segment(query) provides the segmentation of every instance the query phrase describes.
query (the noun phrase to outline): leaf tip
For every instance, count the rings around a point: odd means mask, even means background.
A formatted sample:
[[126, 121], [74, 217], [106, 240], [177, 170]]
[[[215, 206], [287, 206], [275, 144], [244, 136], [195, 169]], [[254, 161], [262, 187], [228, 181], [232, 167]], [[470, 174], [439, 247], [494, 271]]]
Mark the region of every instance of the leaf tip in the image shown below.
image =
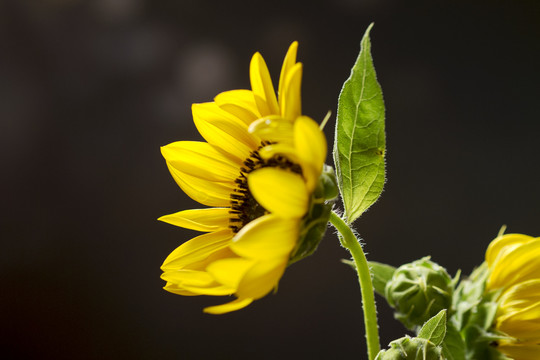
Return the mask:
[[374, 26], [374, 22], [372, 22], [366, 29], [361, 41], [361, 45], [362, 44], [367, 41], [370, 41], [370, 33], [372, 29]]

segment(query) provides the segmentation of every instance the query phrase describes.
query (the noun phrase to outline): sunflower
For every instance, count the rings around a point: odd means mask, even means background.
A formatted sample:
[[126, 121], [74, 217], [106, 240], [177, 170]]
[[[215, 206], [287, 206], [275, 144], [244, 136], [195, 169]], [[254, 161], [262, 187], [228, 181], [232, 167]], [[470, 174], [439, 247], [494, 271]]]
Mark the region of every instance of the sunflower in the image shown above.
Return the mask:
[[540, 239], [525, 235], [517, 234], [499, 235], [489, 246], [486, 253], [486, 260], [490, 273], [486, 285], [487, 291], [500, 293], [497, 299], [497, 310], [495, 324], [495, 328], [501, 333], [509, 337], [499, 342], [497, 349], [511, 358], [517, 360], [540, 360]]
[[234, 90], [221, 93], [211, 102], [191, 105], [195, 125], [206, 142], [186, 141], [175, 142], [163, 147], [162, 152], [173, 178], [186, 194], [208, 208], [187, 210], [161, 217], [164, 222], [205, 233], [182, 244], [167, 257], [162, 266], [162, 279], [166, 281], [165, 290], [180, 295], [208, 295], [215, 296], [234, 295], [236, 299], [225, 304], [204, 308], [207, 313], [220, 314], [241, 309], [275, 289], [287, 265], [311, 253], [318, 243], [325, 229], [331, 206], [325, 199], [325, 174], [323, 170], [327, 146], [323, 132], [315, 121], [301, 114], [301, 89], [302, 64], [295, 62], [298, 44], [294, 41], [287, 52], [281, 71], [277, 97], [264, 58], [255, 52], [250, 64], [251, 90]]

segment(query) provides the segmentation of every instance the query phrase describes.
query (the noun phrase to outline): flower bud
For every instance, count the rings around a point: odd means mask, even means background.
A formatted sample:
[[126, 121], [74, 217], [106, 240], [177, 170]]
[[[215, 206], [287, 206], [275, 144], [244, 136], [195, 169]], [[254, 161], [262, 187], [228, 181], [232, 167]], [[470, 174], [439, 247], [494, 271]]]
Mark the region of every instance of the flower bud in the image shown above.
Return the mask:
[[405, 337], [395, 340], [390, 343], [390, 349], [380, 351], [374, 360], [443, 360], [445, 359], [442, 354], [442, 348], [436, 345], [428, 340], [416, 337], [412, 338], [405, 336]]
[[395, 317], [404, 324], [407, 328], [412, 329], [422, 325], [441, 310], [450, 308], [452, 300], [453, 287], [452, 280], [446, 270], [426, 257], [408, 264], [403, 265], [395, 271], [390, 281], [387, 282], [385, 289], [385, 296], [388, 302], [395, 310]]

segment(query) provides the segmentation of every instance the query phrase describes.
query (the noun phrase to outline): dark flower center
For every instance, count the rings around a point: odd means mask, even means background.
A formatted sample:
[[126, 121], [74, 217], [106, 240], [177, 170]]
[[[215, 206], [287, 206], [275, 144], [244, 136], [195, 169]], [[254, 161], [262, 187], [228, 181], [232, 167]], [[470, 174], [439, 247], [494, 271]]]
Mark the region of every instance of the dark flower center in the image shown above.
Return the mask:
[[281, 155], [276, 155], [268, 159], [264, 159], [259, 155], [259, 150], [265, 146], [273, 144], [271, 142], [263, 141], [260, 147], [256, 150], [251, 152], [249, 156], [244, 162], [241, 168], [239, 177], [234, 180], [237, 185], [234, 191], [230, 196], [231, 210], [228, 212], [232, 215], [229, 220], [231, 228], [235, 234], [244, 226], [248, 223], [260, 217], [269, 213], [268, 211], [257, 202], [249, 190], [247, 178], [248, 174], [255, 170], [266, 167], [274, 167], [290, 171], [302, 175], [302, 170], [300, 166]]

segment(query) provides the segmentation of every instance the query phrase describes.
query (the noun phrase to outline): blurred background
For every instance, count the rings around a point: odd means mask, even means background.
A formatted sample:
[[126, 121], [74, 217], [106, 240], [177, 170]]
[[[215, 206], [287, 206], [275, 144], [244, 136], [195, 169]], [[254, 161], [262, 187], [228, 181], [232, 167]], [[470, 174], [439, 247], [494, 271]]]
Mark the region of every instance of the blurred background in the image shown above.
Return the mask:
[[[159, 267], [168, 253], [197, 233], [157, 222], [158, 216], [199, 206], [180, 191], [168, 172], [158, 148], [176, 140], [201, 140], [192, 122], [190, 103], [210, 101], [221, 91], [249, 87], [248, 64], [254, 51], [261, 51], [275, 80], [289, 43], [299, 40], [299, 60], [304, 63], [303, 112], [320, 121], [329, 109], [336, 113], [337, 96], [356, 58], [364, 30], [373, 21], [372, 52], [387, 106], [387, 183], [381, 199], [354, 224], [364, 240], [368, 258], [397, 266], [429, 254], [453, 275], [460, 268], [466, 274], [483, 261], [485, 248], [505, 223], [509, 231], [540, 236], [540, 168], [539, 158], [540, 112], [540, 4], [537, 0], [453, 1], [343, 0], [312, 2], [287, 1], [129, 0], [0, 0], [0, 148], [2, 199], [0, 269], [0, 341], [2, 354], [9, 359], [311, 359], [366, 358], [360, 295], [355, 273], [339, 261], [348, 257], [331, 230], [313, 256], [287, 269], [277, 292], [238, 312], [220, 316], [203, 315], [202, 307], [225, 302], [226, 298], [182, 297], [164, 292]], [[378, 298], [382, 346], [407, 332], [393, 317], [384, 300]], [[326, 127], [329, 143], [333, 138], [334, 117]]]

